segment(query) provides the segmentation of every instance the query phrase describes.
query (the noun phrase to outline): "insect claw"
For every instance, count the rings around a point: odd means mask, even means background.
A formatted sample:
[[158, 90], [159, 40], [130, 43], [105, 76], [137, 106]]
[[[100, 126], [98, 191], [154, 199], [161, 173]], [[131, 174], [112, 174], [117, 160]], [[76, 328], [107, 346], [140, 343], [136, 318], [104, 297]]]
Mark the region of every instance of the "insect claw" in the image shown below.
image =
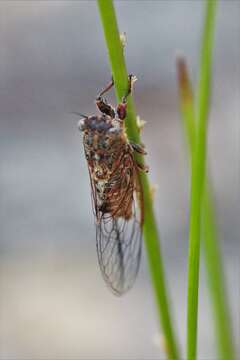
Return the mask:
[[147, 174], [149, 171], [149, 166], [147, 165], [144, 166], [144, 170]]
[[124, 95], [122, 99], [122, 103], [126, 103], [127, 99], [127, 98], [131, 93], [132, 95], [133, 87], [134, 82], [138, 81], [137, 80], [137, 77], [135, 75], [131, 74], [128, 77], [128, 89], [126, 95]]
[[144, 172], [147, 173], [149, 172], [149, 166], [142, 164], [141, 164], [137, 162], [137, 166], [139, 170]]
[[131, 147], [132, 145], [133, 150], [143, 155], [147, 155], [147, 153], [144, 149], [144, 145], [137, 144], [132, 142], [130, 142]]

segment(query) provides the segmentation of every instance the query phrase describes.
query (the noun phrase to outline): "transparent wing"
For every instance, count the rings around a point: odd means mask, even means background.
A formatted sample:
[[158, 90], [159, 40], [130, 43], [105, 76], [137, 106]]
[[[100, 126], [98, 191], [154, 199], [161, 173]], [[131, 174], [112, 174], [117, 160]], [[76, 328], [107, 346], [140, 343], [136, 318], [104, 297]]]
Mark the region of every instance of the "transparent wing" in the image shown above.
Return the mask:
[[141, 199], [138, 183], [138, 174], [133, 159], [130, 155], [126, 155], [128, 162], [128, 166], [123, 166], [121, 171], [121, 163], [116, 169], [109, 180], [106, 192], [107, 204], [107, 209], [97, 214], [96, 233], [97, 251], [100, 268], [104, 279], [109, 287], [115, 294], [120, 295], [124, 293], [131, 288], [135, 280], [139, 267], [141, 254], [142, 236], [142, 214], [141, 212], [142, 206], [138, 207], [139, 200]]
[[130, 165], [121, 172], [117, 170], [113, 173], [107, 187], [107, 205], [108, 209], [102, 210], [98, 205], [98, 200], [97, 185], [91, 176], [91, 169], [89, 166], [89, 171], [92, 193], [92, 201], [94, 214], [96, 221], [96, 242], [98, 259], [103, 278], [112, 291], [117, 295], [121, 295], [131, 288], [135, 280], [139, 268], [141, 253], [143, 213], [142, 198], [140, 188], [138, 181], [138, 173], [133, 160], [130, 156]]
[[133, 199], [132, 204], [132, 216], [129, 220], [122, 217], [113, 217], [108, 214], [102, 214], [99, 222], [96, 226], [97, 251], [100, 268], [104, 279], [108, 285], [115, 294], [120, 295], [124, 293], [131, 288], [135, 280], [139, 267], [141, 254], [142, 234], [141, 224], [136, 205], [136, 199]]

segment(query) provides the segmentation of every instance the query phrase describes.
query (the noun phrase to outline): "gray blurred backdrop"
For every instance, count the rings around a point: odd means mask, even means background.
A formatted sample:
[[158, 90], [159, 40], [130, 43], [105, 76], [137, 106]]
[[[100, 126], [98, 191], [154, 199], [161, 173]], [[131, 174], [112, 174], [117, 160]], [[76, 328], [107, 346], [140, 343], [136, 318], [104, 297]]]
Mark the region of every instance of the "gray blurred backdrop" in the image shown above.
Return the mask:
[[[95, 248], [95, 232], [90, 199], [90, 186], [83, 152], [81, 135], [76, 128], [77, 119], [69, 113], [76, 110], [90, 115], [95, 112], [94, 99], [98, 91], [110, 78], [110, 70], [96, 3], [91, 1], [0, 1], [0, 280], [0, 359], [164, 359], [164, 355], [145, 254], [135, 287], [124, 297], [118, 299], [107, 290], [99, 272]], [[204, 1], [115, 1], [120, 30], [127, 33], [126, 59], [129, 71], [138, 77], [134, 94], [138, 114], [148, 122], [143, 131], [143, 139], [148, 151], [147, 162], [150, 166], [150, 179], [158, 188], [155, 198], [155, 205], [168, 281], [177, 328], [184, 349], [185, 341], [187, 269], [189, 179], [187, 157], [178, 106], [175, 65], [176, 54], [180, 51], [187, 56], [194, 85], [197, 79], [198, 60]], [[240, 1], [224, 1], [219, 4], [214, 57], [214, 79], [209, 131], [209, 165], [214, 184], [221, 244], [223, 251], [236, 338], [239, 338], [239, 263], [238, 250], [239, 230], [238, 183], [239, 145], [239, 63]], [[211, 313], [204, 270], [202, 265], [200, 290], [199, 359], [216, 359]], [[114, 103], [113, 93], [109, 99]]]

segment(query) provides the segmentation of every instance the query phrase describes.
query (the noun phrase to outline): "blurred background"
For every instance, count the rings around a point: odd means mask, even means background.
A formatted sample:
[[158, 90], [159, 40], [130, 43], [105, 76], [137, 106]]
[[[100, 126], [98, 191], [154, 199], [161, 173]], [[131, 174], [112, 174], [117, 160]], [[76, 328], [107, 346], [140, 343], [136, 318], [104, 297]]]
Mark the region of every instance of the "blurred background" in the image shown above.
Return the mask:
[[[94, 101], [97, 93], [109, 80], [111, 75], [96, 3], [91, 1], [0, 1], [0, 8], [0, 283], [0, 359], [165, 359], [145, 254], [143, 254], [141, 269], [134, 288], [122, 298], [117, 298], [106, 288], [98, 268], [95, 246], [95, 232], [90, 197], [90, 187], [81, 136], [77, 129], [77, 119], [69, 113], [76, 111], [91, 114], [96, 112]], [[138, 114], [147, 122], [142, 134], [148, 153], [146, 160], [150, 167], [150, 181], [158, 187], [155, 199], [155, 205], [173, 310], [182, 348], [185, 344], [189, 193], [188, 163], [178, 104], [175, 64], [176, 53], [186, 54], [194, 84], [197, 79], [199, 46], [203, 17], [204, 1], [115, 1], [120, 30], [127, 33], [126, 57], [129, 73], [134, 73], [138, 79], [134, 94]], [[219, 3], [214, 56], [214, 83], [209, 128], [209, 166], [213, 180], [220, 236], [236, 339], [239, 335], [239, 190], [240, 51], [239, 46], [240, 24], [240, 1], [224, 1]], [[199, 359], [216, 359], [211, 313], [204, 270], [202, 265], [200, 289]], [[110, 94], [110, 101], [115, 104], [114, 95]]]

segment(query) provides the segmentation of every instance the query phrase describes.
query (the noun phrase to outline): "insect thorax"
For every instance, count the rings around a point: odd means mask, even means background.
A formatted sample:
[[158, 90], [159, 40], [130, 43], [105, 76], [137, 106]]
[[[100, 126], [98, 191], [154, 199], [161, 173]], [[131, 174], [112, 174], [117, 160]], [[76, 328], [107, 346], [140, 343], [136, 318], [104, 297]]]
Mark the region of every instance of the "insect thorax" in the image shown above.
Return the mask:
[[124, 129], [121, 125], [118, 120], [110, 120], [104, 116], [96, 121], [92, 121], [89, 125], [85, 130], [83, 139], [86, 157], [89, 164], [91, 168], [95, 168], [95, 176], [100, 179], [106, 178], [110, 175], [119, 156], [125, 152], [129, 150], [129, 146], [127, 138]]
[[120, 187], [124, 186], [125, 177], [127, 180], [127, 166], [132, 166], [131, 159], [131, 150], [125, 132], [125, 130], [116, 123], [104, 131], [103, 130], [99, 131], [91, 128], [87, 129], [84, 133], [84, 144], [85, 152], [89, 167], [91, 177], [96, 190], [97, 207], [102, 211], [113, 212], [113, 198], [116, 197], [116, 206], [121, 192], [123, 189]]

